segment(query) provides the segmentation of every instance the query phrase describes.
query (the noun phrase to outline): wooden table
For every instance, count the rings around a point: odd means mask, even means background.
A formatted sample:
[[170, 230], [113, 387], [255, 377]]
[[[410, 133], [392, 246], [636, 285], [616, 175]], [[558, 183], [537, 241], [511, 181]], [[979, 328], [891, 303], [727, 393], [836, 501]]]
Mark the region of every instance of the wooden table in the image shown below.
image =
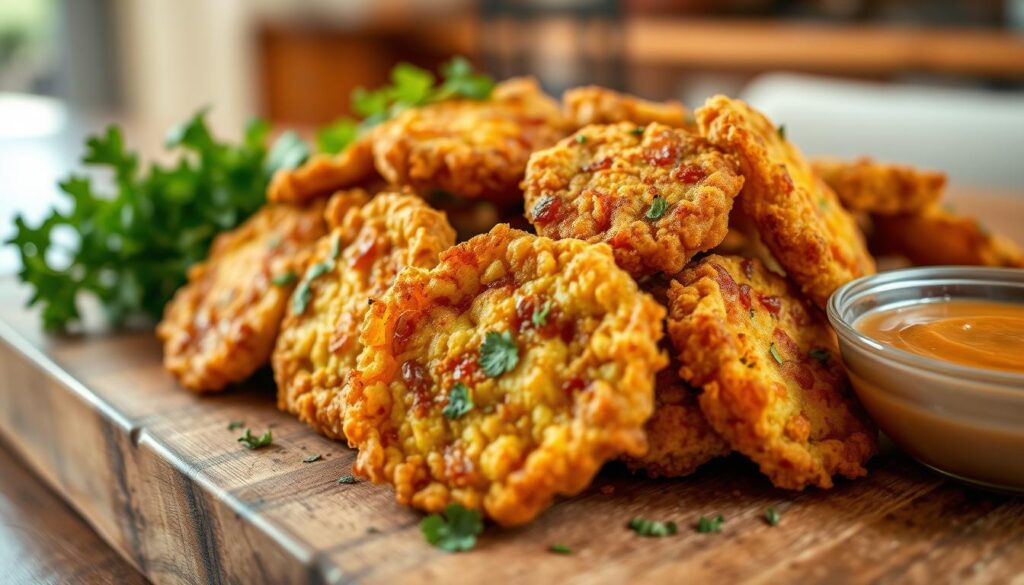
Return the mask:
[[[690, 479], [653, 481], [633, 478], [613, 464], [583, 494], [561, 500], [531, 525], [509, 531], [490, 526], [474, 552], [451, 555], [426, 545], [418, 529], [420, 514], [394, 504], [391, 489], [364, 483], [343, 486], [335, 481], [349, 472], [354, 452], [319, 436], [275, 408], [268, 380], [256, 380], [228, 394], [202, 398], [181, 390], [161, 369], [159, 345], [149, 331], [67, 337], [41, 335], [36, 315], [20, 308], [26, 291], [7, 279], [0, 288], [0, 438], [95, 529], [103, 539], [148, 578], [159, 583], [198, 582], [285, 583], [358, 582], [730, 582], [742, 580], [779, 583], [888, 582], [1024, 583], [1024, 499], [973, 490], [931, 473], [885, 443], [866, 480], [839, 481], [835, 490], [794, 493], [773, 489], [748, 462], [737, 456], [709, 464]], [[44, 531], [41, 548], [77, 546], [76, 560], [93, 557], [93, 570], [114, 563], [105, 548], [89, 544], [82, 525], [46, 522], [58, 504], [43, 493], [10, 516]], [[1014, 229], [1019, 240], [1024, 201], [989, 197], [976, 200], [970, 207], [996, 228]], [[679, 522], [679, 535], [661, 539], [639, 538], [624, 526], [634, 516]], [[227, 424], [241, 419], [257, 433], [272, 427], [274, 446], [257, 452], [241, 449]], [[700, 515], [722, 514], [726, 520], [722, 534], [699, 534], [691, 528]], [[771, 528], [762, 519], [768, 506], [781, 511], [781, 524]], [[546, 552], [553, 542], [570, 546], [575, 554], [566, 557]], [[321, 453], [323, 461], [305, 464], [303, 457]], [[4, 459], [1, 487], [11, 485]]]

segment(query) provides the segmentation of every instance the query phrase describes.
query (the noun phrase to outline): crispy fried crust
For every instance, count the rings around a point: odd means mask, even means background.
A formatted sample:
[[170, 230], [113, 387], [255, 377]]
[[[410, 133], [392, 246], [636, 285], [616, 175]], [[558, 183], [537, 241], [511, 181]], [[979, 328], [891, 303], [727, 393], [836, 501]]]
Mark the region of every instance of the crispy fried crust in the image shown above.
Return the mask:
[[830, 294], [845, 282], [874, 271], [874, 263], [853, 217], [843, 209], [833, 191], [818, 178], [796, 148], [784, 139], [765, 116], [741, 101], [715, 95], [695, 114], [701, 132], [711, 143], [737, 156], [746, 182], [739, 200], [742, 208], [752, 219], [766, 245], [788, 274], [808, 297], [820, 307], [824, 307]]
[[[394, 484], [398, 501], [429, 511], [442, 510], [449, 501], [480, 509], [503, 526], [525, 524], [549, 505], [555, 494], [574, 494], [585, 488], [606, 459], [622, 454], [642, 455], [646, 446], [643, 425], [651, 413], [653, 376], [667, 361], [657, 348], [664, 310], [615, 265], [609, 248], [576, 241], [555, 241], [498, 225], [490, 232], [448, 250], [434, 270], [406, 268], [386, 295], [371, 307], [360, 335], [364, 345], [348, 396], [344, 430], [352, 445], [360, 448], [355, 470], [377, 482]], [[510, 332], [519, 361], [512, 370], [490, 378], [479, 363], [481, 345], [487, 332]], [[467, 385], [474, 407], [459, 418], [449, 419], [442, 412], [454, 386], [460, 382]], [[532, 315], [550, 302], [546, 318], [535, 325]]]
[[803, 302], [782, 278], [769, 272], [756, 260], [712, 255], [684, 271], [669, 290], [668, 331], [684, 365], [680, 375], [692, 384], [704, 387], [699, 403], [712, 426], [737, 450], [754, 460], [777, 487], [801, 489], [809, 485], [831, 488], [833, 474], [853, 478], [865, 475], [864, 463], [876, 452], [876, 432], [850, 392], [833, 331], [818, 311]]
[[345, 387], [362, 347], [358, 339], [360, 327], [371, 302], [383, 294], [404, 266], [430, 268], [436, 264], [440, 253], [454, 244], [454, 232], [441, 212], [431, 209], [419, 198], [411, 194], [383, 193], [364, 205], [365, 193], [337, 194], [329, 206], [336, 215], [341, 207], [348, 209], [341, 223], [318, 242], [309, 270], [322, 262], [332, 268], [310, 281], [308, 302], [299, 314], [295, 302], [289, 307], [272, 358], [272, 363], [278, 388], [278, 407], [293, 414], [319, 432], [332, 438], [343, 439], [343, 416]]
[[612, 124], [622, 122], [630, 122], [640, 125], [645, 125], [654, 122], [677, 128], [687, 127], [692, 121], [689, 110], [679, 101], [656, 102], [650, 101], [597, 86], [585, 86], [566, 91], [562, 98], [563, 108], [567, 117], [576, 129], [593, 124]]
[[302, 165], [294, 169], [281, 169], [275, 173], [268, 187], [267, 197], [269, 201], [297, 204], [301, 204], [315, 198], [326, 196], [337, 190], [352, 187], [371, 179], [375, 176], [370, 138], [365, 136], [358, 139], [337, 155], [315, 154]]
[[828, 158], [811, 161], [813, 169], [836, 193], [844, 207], [852, 211], [887, 215], [916, 212], [936, 203], [940, 199], [946, 184], [945, 173], [917, 169], [910, 166], [875, 162], [868, 158], [861, 158], [854, 161], [846, 161]]
[[373, 153], [378, 171], [391, 183], [410, 185], [422, 193], [442, 190], [460, 197], [506, 201], [519, 199], [518, 184], [522, 178], [530, 153], [553, 144], [568, 133], [567, 126], [556, 102], [542, 92], [533, 79], [513, 79], [498, 84], [489, 100], [449, 100], [408, 110], [377, 127], [373, 133]]
[[302, 272], [314, 242], [327, 230], [322, 216], [324, 205], [319, 202], [303, 207], [275, 204], [266, 205], [238, 228], [220, 235], [214, 241], [208, 259], [190, 269], [187, 284], [180, 289], [165, 309], [164, 317], [156, 331], [164, 346], [164, 366], [188, 389], [204, 392], [221, 390], [228, 384], [244, 380], [268, 360], [294, 282], [274, 284], [273, 278]]
[[[622, 123], [608, 126], [588, 126], [551, 148], [537, 152], [531, 157], [523, 184], [528, 218], [540, 234], [557, 239], [572, 238], [611, 244], [619, 266], [636, 276], [657, 272], [676, 273], [696, 253], [717, 246], [727, 233], [729, 212], [743, 182], [733, 161], [698, 136], [659, 124], [650, 124], [640, 132], [634, 123]], [[651, 212], [656, 197], [668, 204], [661, 215], [652, 219]]]
[[645, 426], [649, 448], [643, 456], [622, 458], [631, 471], [644, 471], [650, 477], [680, 477], [692, 474], [698, 467], [715, 458], [726, 455], [732, 451], [731, 447], [711, 426], [702, 412], [698, 400], [700, 390], [692, 388], [681, 379], [678, 373], [680, 366], [678, 360], [672, 359], [667, 367], [658, 373], [655, 384], [654, 413]]
[[873, 238], [882, 252], [900, 254], [916, 265], [973, 265], [1024, 268], [1024, 252], [1012, 241], [1001, 235], [990, 232], [975, 219], [957, 215], [938, 206], [930, 206], [918, 214], [911, 214], [873, 217], [874, 229]]

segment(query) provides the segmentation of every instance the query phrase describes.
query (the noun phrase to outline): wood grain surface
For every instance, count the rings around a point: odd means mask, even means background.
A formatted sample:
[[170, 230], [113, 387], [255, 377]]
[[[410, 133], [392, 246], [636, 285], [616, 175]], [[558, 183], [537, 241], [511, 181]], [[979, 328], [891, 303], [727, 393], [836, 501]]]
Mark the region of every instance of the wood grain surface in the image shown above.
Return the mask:
[[[1024, 499], [974, 490], [931, 473], [886, 444], [864, 480], [838, 482], [834, 490], [797, 493], [774, 489], [740, 456], [708, 464], [690, 479], [654, 481], [636, 478], [611, 464], [582, 495], [561, 500], [532, 524], [515, 530], [489, 526], [474, 552], [452, 555], [426, 545], [419, 531], [420, 514], [395, 504], [391, 489], [363, 482], [346, 486], [335, 481], [348, 473], [355, 453], [340, 444], [326, 440], [275, 408], [267, 375], [220, 396], [200, 397], [181, 390], [161, 369], [159, 345], [149, 331], [60, 337], [40, 334], [35, 315], [21, 308], [25, 290], [9, 279], [0, 285], [0, 437], [145, 577], [159, 583], [491, 582], [570, 583], [682, 582], [851, 583], [1024, 583]], [[658, 539], [638, 537], [624, 526], [634, 516], [678, 522], [682, 530], [675, 536]], [[228, 423], [240, 419], [257, 434], [272, 428], [274, 445], [256, 452], [242, 449]], [[726, 517], [721, 534], [699, 534], [692, 528], [699, 516], [716, 514]], [[762, 518], [768, 506], [782, 513], [779, 525], [771, 528]], [[567, 544], [575, 553], [567, 557], [546, 552], [551, 543]], [[310, 454], [322, 454], [322, 462], [302, 463]]]

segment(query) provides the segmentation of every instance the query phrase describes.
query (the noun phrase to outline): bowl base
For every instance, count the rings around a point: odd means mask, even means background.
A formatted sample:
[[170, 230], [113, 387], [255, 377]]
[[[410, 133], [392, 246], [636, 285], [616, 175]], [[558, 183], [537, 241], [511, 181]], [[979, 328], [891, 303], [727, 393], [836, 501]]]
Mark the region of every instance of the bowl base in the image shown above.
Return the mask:
[[991, 483], [979, 480], [969, 478], [947, 471], [915, 458], [916, 461], [930, 470], [949, 478], [972, 487], [1005, 495], [1018, 496], [1024, 495], [1024, 488]]

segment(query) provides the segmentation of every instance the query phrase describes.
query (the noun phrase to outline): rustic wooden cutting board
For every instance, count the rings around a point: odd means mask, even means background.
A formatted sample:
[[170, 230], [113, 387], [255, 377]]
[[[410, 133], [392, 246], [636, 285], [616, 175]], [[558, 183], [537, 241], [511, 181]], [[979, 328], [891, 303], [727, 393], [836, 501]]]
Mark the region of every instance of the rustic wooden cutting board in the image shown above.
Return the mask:
[[[275, 408], [270, 383], [253, 382], [221, 396], [199, 397], [181, 390], [161, 369], [159, 347], [150, 332], [51, 338], [38, 332], [35, 315], [20, 308], [24, 290], [8, 280], [0, 285], [0, 436], [94, 526], [95, 530], [156, 583], [417, 582], [729, 582], [744, 579], [789, 583], [899, 581], [1007, 582], [1024, 574], [1024, 499], [971, 490], [931, 473], [889, 447], [872, 462], [867, 479], [839, 482], [835, 490], [792, 493], [774, 489], [739, 456], [711, 464], [689, 479], [654, 481], [632, 477], [613, 464], [582, 495], [563, 499], [531, 525], [511, 531], [489, 526], [475, 551], [452, 555], [426, 545], [419, 531], [419, 515], [394, 503], [391, 489], [364, 482], [345, 486], [335, 481], [350, 472], [353, 451], [320, 437]], [[658, 539], [638, 537], [625, 526], [634, 516], [678, 522], [682, 530], [675, 536]], [[227, 424], [239, 419], [258, 433], [273, 428], [274, 446], [254, 452], [241, 447]], [[722, 534], [698, 534], [692, 527], [700, 515], [724, 515]], [[771, 528], [762, 519], [770, 505], [781, 511], [781, 524]], [[575, 554], [563, 557], [546, 551], [553, 542], [569, 545]], [[309, 454], [322, 454], [322, 462], [302, 463]]]

